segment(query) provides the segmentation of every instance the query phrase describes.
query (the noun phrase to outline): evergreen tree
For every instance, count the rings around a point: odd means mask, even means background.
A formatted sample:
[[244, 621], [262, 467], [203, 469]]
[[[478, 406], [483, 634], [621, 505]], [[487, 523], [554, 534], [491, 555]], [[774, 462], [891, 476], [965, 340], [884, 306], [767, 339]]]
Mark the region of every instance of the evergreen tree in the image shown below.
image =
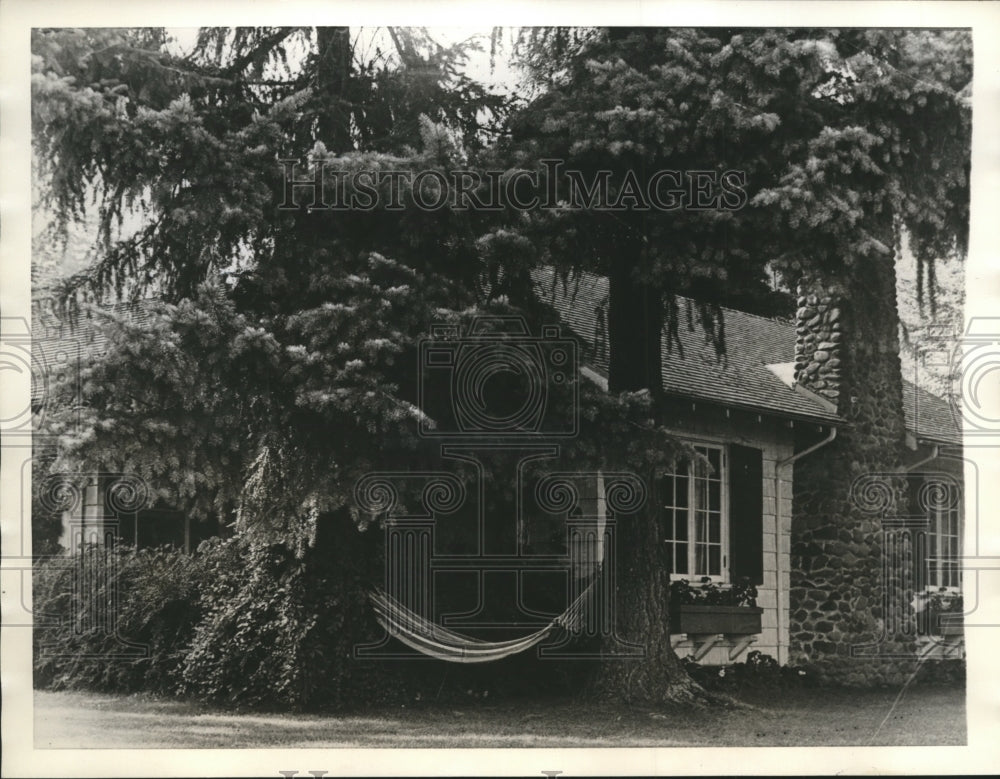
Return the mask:
[[[460, 281], [474, 259], [472, 232], [459, 217], [409, 208], [395, 214], [380, 207], [363, 214], [283, 209], [286, 176], [279, 159], [303, 158], [295, 177], [310, 177], [326, 166], [331, 192], [337, 171], [455, 166], [502, 104], [457, 70], [463, 48], [440, 48], [416, 31], [394, 30], [398, 53], [375, 51], [359, 62], [348, 29], [202, 29], [193, 53], [179, 56], [161, 30], [38, 30], [34, 36], [33, 100], [36, 156], [47, 205], [63, 230], [96, 210], [99, 223], [93, 265], [65, 279], [49, 301], [64, 312], [119, 298], [146, 299], [147, 322], [96, 312], [109, 339], [106, 353], [92, 356], [84, 371], [82, 425], [67, 412], [46, 418], [52, 432], [64, 433], [56, 468], [114, 470], [142, 476], [162, 499], [193, 517], [233, 524], [248, 567], [265, 558], [287, 561], [264, 569], [251, 585], [282, 593], [293, 620], [265, 609], [291, 647], [325, 643], [326, 692], [340, 697], [352, 646], [371, 623], [361, 587], [377, 581], [378, 550], [371, 533], [359, 535], [371, 518], [352, 514], [353, 485], [370, 470], [408, 467], [420, 455], [414, 375], [415, 344], [432, 323], [475, 304], [474, 296]], [[212, 679], [267, 676], [271, 649], [236, 649], [228, 643], [247, 593], [234, 590], [200, 628], [184, 681], [189, 690], [240, 700], [257, 692], [222, 687]], [[303, 615], [297, 605], [310, 581], [329, 587], [341, 613]], [[274, 694], [298, 703], [324, 699], [324, 687], [289, 683]], [[214, 670], [228, 663], [245, 668], [243, 675]], [[330, 628], [332, 616], [355, 631]], [[255, 673], [244, 666], [251, 656], [262, 670]], [[458, 268], [456, 282], [441, 273]]]
[[[49, 301], [64, 313], [120, 298], [142, 300], [147, 316], [141, 322], [97, 308], [109, 345], [85, 367], [82, 424], [69, 412], [46, 417], [51, 431], [63, 434], [57, 468], [114, 470], [142, 476], [160, 499], [192, 516], [232, 524], [249, 568], [264, 566], [246, 588], [274, 588], [296, 618], [280, 619], [272, 602], [261, 608], [295, 647], [319, 638], [328, 686], [282, 681], [280, 694], [297, 703], [349, 694], [340, 682], [360, 675], [350, 652], [374, 627], [363, 589], [380, 581], [378, 534], [364, 531], [373, 518], [354, 511], [354, 487], [368, 472], [438, 466], [436, 448], [416, 433], [421, 420], [438, 417], [444, 397], [417, 408], [417, 344], [435, 322], [467, 323], [479, 313], [514, 314], [506, 301], [480, 299], [479, 239], [489, 214], [414, 208], [408, 181], [383, 180], [371, 210], [309, 210], [310, 190], [289, 192], [282, 159], [302, 158], [295, 179], [322, 181], [336, 194], [343, 174], [358, 171], [446, 171], [470, 164], [488, 126], [502, 115], [504, 104], [458, 71], [463, 47], [441, 49], [418, 30], [392, 30], [396, 55], [358, 62], [348, 30], [253, 29], [203, 30], [191, 55], [177, 55], [162, 32], [145, 30], [40, 30], [35, 33], [34, 109], [36, 154], [47, 204], [65, 231], [96, 210], [99, 222], [93, 265], [63, 280]], [[250, 590], [233, 585], [200, 625], [185, 673], [185, 689], [240, 700], [261, 694], [261, 684], [230, 690], [240, 677], [267, 678], [268, 647], [232, 646]], [[645, 430], [659, 445], [641, 447], [649, 405], [636, 396], [611, 399], [590, 393], [588, 433], [574, 450], [578, 467], [608, 466], [644, 450], [669, 459], [675, 450], [660, 430]], [[303, 616], [301, 587], [321, 581], [343, 613]], [[555, 395], [570, 392], [569, 384], [548, 389]], [[279, 208], [293, 198], [303, 207]], [[396, 198], [408, 207], [386, 208]], [[569, 403], [552, 405], [571, 414]]]
[[[842, 387], [828, 392], [849, 424], [835, 443], [803, 464], [796, 472], [797, 526], [793, 531], [794, 596], [802, 600], [803, 587], [837, 588], [810, 575], [813, 560], [839, 542], [839, 529], [863, 526], [867, 558], [864, 584], [845, 598], [862, 613], [858, 628], [838, 642], [795, 646], [797, 658], [844, 654], [853, 642], [874, 641], [882, 616], [870, 606], [881, 593], [878, 533], [849, 500], [851, 480], [865, 473], [888, 473], [898, 468], [903, 426], [893, 259], [905, 230], [920, 266], [933, 268], [935, 259], [964, 255], [967, 240], [970, 127], [971, 41], [961, 31], [654, 29], [614, 29], [589, 33], [569, 42], [563, 32], [535, 33], [520, 42], [543, 93], [513, 119], [510, 158], [525, 168], [556, 157], [591, 180], [607, 170], [610, 204], [629, 203], [632, 207], [541, 212], [529, 231], [543, 256], [569, 276], [587, 269], [609, 276], [610, 389], [660, 391], [660, 340], [673, 340], [677, 325], [676, 293], [697, 297], [705, 334], [724, 352], [724, 325], [716, 304], [735, 304], [730, 289], [760, 290], [749, 302], [762, 314], [772, 302], [762, 283], [768, 268], [777, 271], [790, 286], [804, 279], [833, 292], [843, 309], [846, 340]], [[620, 578], [624, 601], [635, 606], [618, 614], [624, 636], [656, 647], [643, 663], [607, 663], [602, 688], [656, 700], [691, 696], [668, 644], [664, 563], [652, 550], [661, 548], [653, 511], [621, 530], [626, 567]], [[635, 209], [634, 192], [647, 192], [661, 170], [713, 172], [720, 182], [727, 171], [739, 171], [746, 198], [730, 209], [724, 198], [700, 209], [690, 188], [686, 209]], [[554, 39], [565, 44], [555, 68], [541, 55]], [[805, 306], [814, 287], [805, 286], [798, 305]]]
[[[769, 269], [792, 283], [803, 277], [837, 289], [852, 306], [844, 318], [863, 337], [850, 341], [839, 411], [857, 427], [806, 468], [841, 473], [842, 485], [808, 508], [829, 524], [850, 513], [846, 486], [859, 471], [893, 467], [902, 423], [892, 259], [904, 228], [921, 263], [964, 251], [967, 225], [970, 43], [962, 32], [825, 30], [565, 30], [522, 35], [521, 46], [539, 95], [507, 124], [510, 142], [485, 150], [507, 106], [459, 72], [462, 47], [441, 48], [417, 30], [391, 29], [392, 50], [361, 61], [346, 28], [203, 29], [191, 55], [178, 55], [160, 30], [38, 30], [33, 37], [35, 152], [48, 205], [64, 227], [98, 204], [96, 264], [68, 279], [55, 299], [62, 303], [156, 294], [151, 325], [115, 324], [108, 353], [87, 371], [85, 431], [67, 439], [63, 461], [84, 460], [139, 473], [194, 515], [236, 516], [241, 533], [259, 548], [276, 542], [302, 554], [325, 533], [348, 549], [363, 518], [349, 516], [350, 493], [361, 474], [425, 458], [416, 425], [431, 410], [415, 406], [415, 346], [432, 321], [531, 308], [528, 270], [537, 263], [555, 264], [565, 276], [588, 269], [609, 275], [610, 397], [582, 391], [585, 434], [572, 456], [581, 468], [620, 466], [649, 475], [672, 460], [679, 448], [650, 418], [646, 391], [660, 404], [660, 347], [684, 325], [673, 295], [697, 297], [700, 325], [722, 351], [725, 340], [719, 305], [741, 302], [772, 314], [781, 302], [764, 283]], [[354, 170], [447, 169], [471, 164], [533, 167], [553, 157], [588, 179], [609, 170], [608, 198], [624, 209], [541, 210], [496, 216], [472, 212], [374, 209], [362, 212], [283, 210], [287, 174], [277, 160], [309, 157], [294, 173], [304, 180], [325, 167], [332, 190], [337, 173]], [[691, 700], [699, 695], [669, 647], [665, 572], [655, 517], [650, 513], [622, 527], [621, 628], [650, 648], [645, 662], [608, 662], [597, 687], [632, 699]], [[676, 182], [680, 208], [641, 210], [634, 201], [659, 170], [709, 171], [711, 208], [687, 208], [700, 193], [689, 177]], [[714, 198], [726, 171], [736, 172], [724, 200]], [[876, 437], [865, 424], [884, 419]], [[505, 281], [483, 288], [483, 277]]]
[[[438, 220], [411, 209], [402, 214], [308, 213], [275, 207], [284, 200], [284, 172], [277, 159], [311, 156], [297, 177], [331, 161], [360, 168], [425, 166], [428, 157], [401, 143], [428, 113], [459, 126], [466, 115], [495, 108], [496, 100], [449, 71], [460, 52], [439, 50], [425, 56], [409, 45], [410, 64], [403, 67], [351, 61], [348, 30], [241, 29], [201, 31], [195, 52], [183, 58], [169, 53], [163, 33], [146, 30], [37, 31], [35, 38], [34, 102], [37, 152], [51, 210], [67, 225], [95, 196], [101, 221], [94, 265], [68, 278], [52, 299], [66, 307], [84, 301], [155, 294], [159, 301], [149, 328], [123, 324], [113, 332], [112, 347], [133, 359], [97, 361], [91, 368], [91, 422], [82, 440], [68, 440], [67, 452], [85, 453], [96, 462], [119, 463], [178, 488], [196, 513], [233, 511], [253, 493], [243, 489], [243, 470], [257, 462], [261, 472], [299, 451], [309, 469], [309, 446], [293, 432], [303, 421], [327, 453], [353, 473], [365, 472], [364, 447], [348, 430], [367, 440], [420, 415], [413, 405], [395, 395], [396, 355], [423, 331], [435, 308], [470, 305], [472, 297], [434, 272], [470, 264], [471, 241], [447, 219]], [[318, 473], [278, 470], [312, 485], [313, 499], [297, 493], [298, 512], [313, 500], [343, 502], [353, 478], [321, 458]], [[141, 214], [132, 234], [115, 229], [134, 204]], [[447, 106], [453, 78], [466, 97], [454, 114]], [[288, 63], [293, 42], [306, 46], [315, 39], [297, 68]], [[446, 132], [424, 118], [425, 145]], [[401, 80], [412, 82], [411, 89], [383, 88]], [[302, 417], [318, 413], [325, 425]]]

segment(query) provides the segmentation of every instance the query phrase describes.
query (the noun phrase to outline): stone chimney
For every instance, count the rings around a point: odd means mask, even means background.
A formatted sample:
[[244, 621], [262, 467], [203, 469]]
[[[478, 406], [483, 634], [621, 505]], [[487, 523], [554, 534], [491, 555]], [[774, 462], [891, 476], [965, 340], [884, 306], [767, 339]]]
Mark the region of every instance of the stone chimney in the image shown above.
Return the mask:
[[839, 405], [841, 370], [841, 310], [835, 305], [837, 290], [833, 287], [826, 287], [803, 280], [797, 288], [796, 334], [794, 379], [797, 384]]

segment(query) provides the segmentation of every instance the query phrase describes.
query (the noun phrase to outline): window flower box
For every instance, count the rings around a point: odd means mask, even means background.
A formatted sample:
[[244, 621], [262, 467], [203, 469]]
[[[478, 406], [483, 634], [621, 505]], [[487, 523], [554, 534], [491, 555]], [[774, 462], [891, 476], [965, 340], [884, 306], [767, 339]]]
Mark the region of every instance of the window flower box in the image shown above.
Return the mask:
[[761, 634], [761, 617], [763, 610], [756, 605], [757, 588], [746, 578], [728, 587], [720, 587], [708, 577], [704, 577], [699, 585], [693, 585], [684, 578], [671, 583], [670, 618], [670, 631], [674, 634], [684, 633], [693, 635], [704, 634], [748, 635]]
[[701, 634], [736, 634], [749, 635], [761, 633], [761, 622], [762, 608], [752, 606], [701, 605], [680, 605], [670, 613], [670, 629], [672, 633]]
[[960, 623], [951, 623], [938, 626], [936, 634], [943, 637], [953, 637], [962, 636], [964, 633], [964, 626]]
[[930, 590], [917, 594], [914, 605], [916, 613], [919, 632], [925, 635], [948, 637], [963, 636], [964, 628], [961, 618], [964, 612], [964, 600], [961, 592], [952, 591], [942, 587], [936, 590]]

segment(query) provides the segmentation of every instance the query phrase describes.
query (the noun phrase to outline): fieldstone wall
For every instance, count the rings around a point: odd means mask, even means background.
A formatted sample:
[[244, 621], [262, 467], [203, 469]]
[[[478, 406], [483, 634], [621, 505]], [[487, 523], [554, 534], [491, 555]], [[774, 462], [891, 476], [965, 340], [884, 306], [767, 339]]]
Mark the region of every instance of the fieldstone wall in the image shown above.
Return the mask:
[[796, 462], [794, 473], [794, 504], [791, 537], [790, 612], [790, 662], [810, 667], [816, 675], [833, 683], [862, 686], [903, 681], [913, 670], [915, 627], [909, 607], [912, 591], [902, 577], [911, 569], [906, 536], [888, 531], [884, 520], [896, 516], [896, 507], [905, 505], [905, 482], [893, 473], [899, 468], [905, 433], [895, 311], [895, 282], [892, 262], [872, 261], [853, 270], [850, 284], [841, 289], [802, 285], [799, 296], [796, 377], [800, 383], [834, 402], [846, 421], [833, 442]]
[[798, 286], [797, 295], [795, 362], [795, 381], [837, 404], [840, 394], [841, 350], [842, 328], [840, 308], [835, 304], [838, 296], [837, 290], [834, 286], [811, 285], [806, 281]]

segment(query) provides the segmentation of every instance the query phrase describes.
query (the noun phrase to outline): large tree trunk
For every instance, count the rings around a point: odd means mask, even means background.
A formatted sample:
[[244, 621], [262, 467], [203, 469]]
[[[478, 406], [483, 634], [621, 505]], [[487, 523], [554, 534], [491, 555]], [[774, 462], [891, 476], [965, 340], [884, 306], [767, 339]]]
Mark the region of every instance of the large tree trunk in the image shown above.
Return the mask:
[[[257, 302], [269, 309], [281, 300], [296, 311], [326, 302], [325, 293], [313, 289], [316, 276], [345, 261], [345, 255], [337, 241], [344, 219], [354, 218], [354, 214], [337, 212], [314, 213], [305, 208], [311, 204], [322, 209], [320, 203], [333, 204], [338, 196], [337, 184], [330, 174], [332, 166], [325, 176], [315, 169], [310, 175], [301, 171], [295, 176], [304, 181], [326, 179], [322, 190], [303, 187], [295, 190], [287, 184], [280, 197], [290, 197], [300, 208], [288, 214], [293, 225], [280, 225], [274, 236], [275, 265], [283, 269], [280, 274], [268, 273], [262, 294], [268, 298]], [[315, 103], [308, 130], [333, 155], [342, 155], [354, 150], [351, 132], [350, 89], [352, 78], [350, 27], [316, 27], [317, 48], [315, 77], [312, 85], [315, 95]]]
[[[712, 698], [690, 678], [670, 644], [669, 621], [669, 577], [660, 530], [653, 473], [640, 473], [647, 486], [647, 503], [634, 515], [616, 517], [615, 555], [605, 562], [605, 576], [609, 566], [614, 566], [615, 590], [611, 616], [615, 629], [603, 648], [604, 658], [594, 684], [595, 692], [602, 696], [634, 702], [657, 704], [670, 702], [691, 703]], [[627, 252], [611, 270], [608, 323], [610, 352], [609, 389], [614, 392], [648, 389], [657, 400], [662, 390], [661, 361], [662, 293], [649, 285], [637, 282], [631, 273], [641, 259], [641, 248], [635, 246], [631, 256]], [[622, 656], [622, 641], [639, 647], [636, 656]]]
[[[594, 692], [600, 696], [632, 703], [660, 704], [709, 702], [717, 698], [706, 693], [688, 674], [671, 646], [669, 627], [669, 576], [655, 510], [655, 497], [650, 495], [646, 506], [634, 515], [617, 517], [615, 547], [618, 551], [613, 560], [605, 560], [605, 576], [609, 565], [614, 564], [615, 590], [610, 615], [614, 625], [614, 634], [607, 639], [602, 647], [603, 659], [594, 681]], [[634, 645], [634, 650], [623, 651], [623, 642]]]
[[661, 335], [663, 323], [662, 292], [650, 285], [635, 281], [633, 272], [641, 255], [641, 249], [634, 247], [631, 252], [626, 252], [612, 268], [609, 275], [608, 333], [609, 337], [609, 388], [611, 392], [647, 390], [656, 398], [660, 395], [662, 387]]
[[351, 43], [349, 27], [317, 27], [316, 31], [317, 37], [317, 66], [316, 85], [322, 108], [318, 115], [318, 139], [323, 142], [328, 151], [340, 154], [352, 150], [350, 113], [348, 87], [351, 76]]

